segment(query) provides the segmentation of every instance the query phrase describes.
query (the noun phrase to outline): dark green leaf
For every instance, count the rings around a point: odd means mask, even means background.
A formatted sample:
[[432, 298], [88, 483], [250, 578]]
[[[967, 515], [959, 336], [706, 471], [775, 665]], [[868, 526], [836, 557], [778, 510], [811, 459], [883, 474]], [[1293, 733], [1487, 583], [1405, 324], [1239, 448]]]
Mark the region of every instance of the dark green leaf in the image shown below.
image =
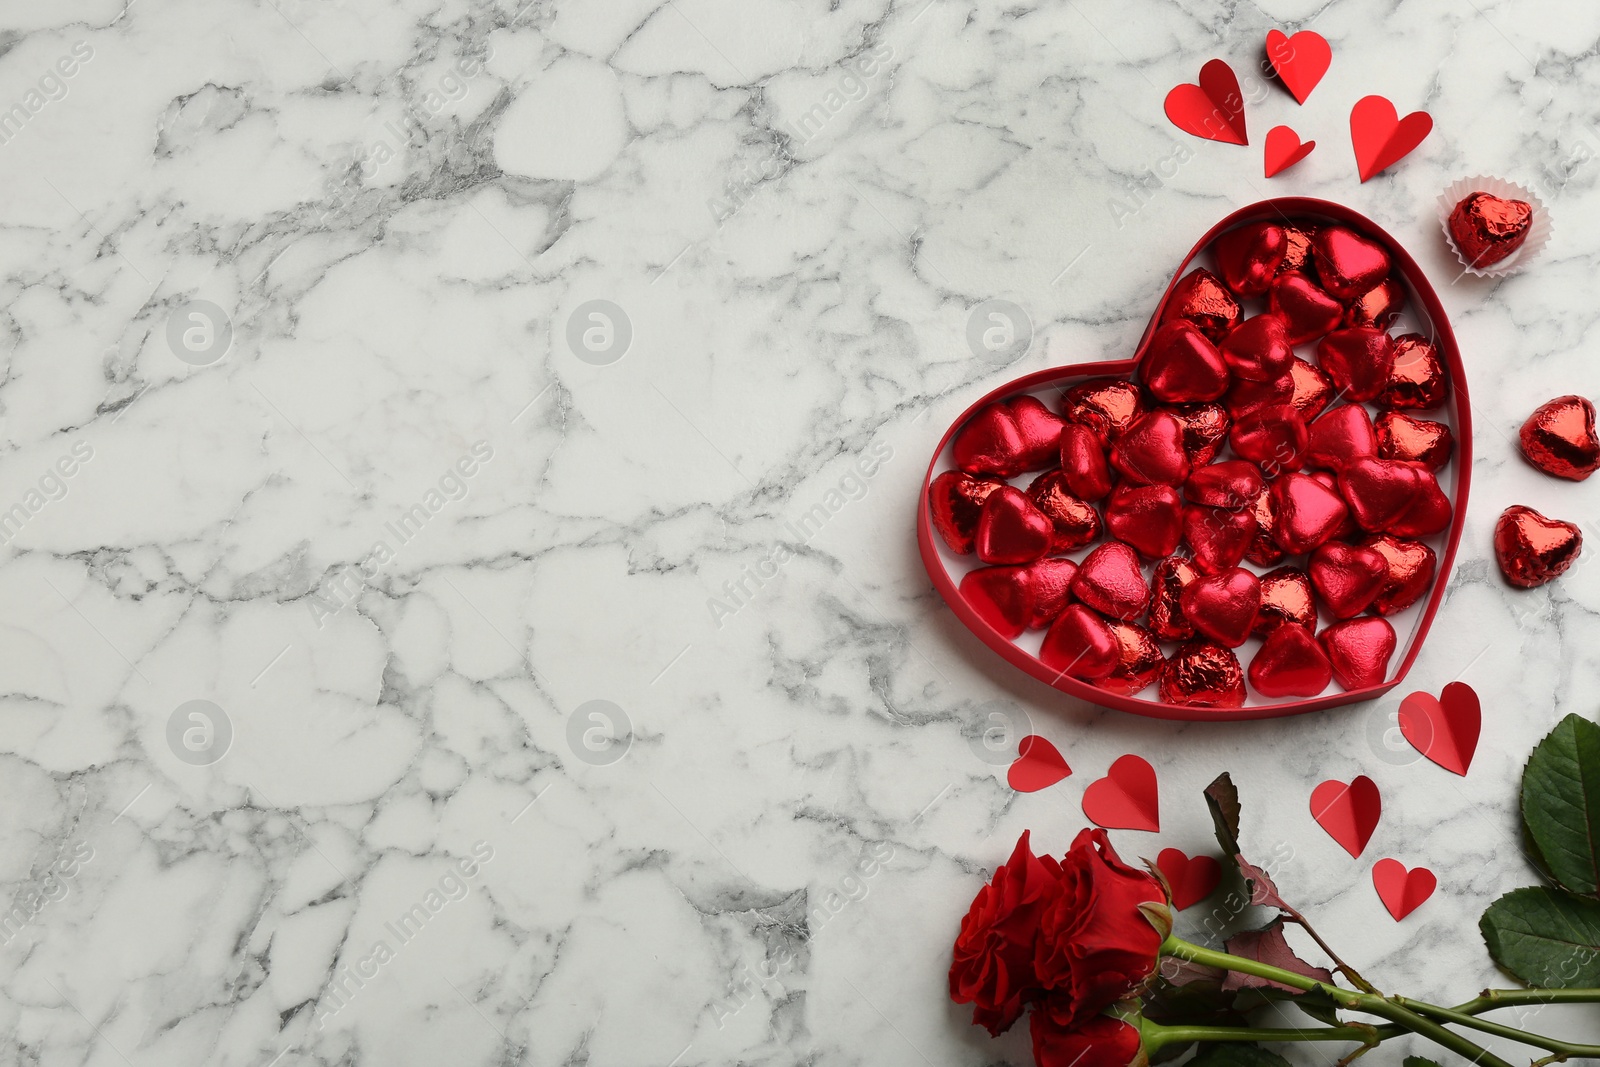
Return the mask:
[[1440, 1065], [1434, 1061], [1423, 1057], [1415, 1056], [1408, 1056], [1404, 1058], [1403, 1067], [1440, 1067]]
[[1289, 1063], [1282, 1055], [1253, 1043], [1217, 1042], [1200, 1045], [1198, 1054], [1189, 1062], [1188, 1067], [1290, 1067]]
[[1573, 892], [1594, 896], [1600, 889], [1600, 857], [1595, 846], [1600, 835], [1600, 726], [1569, 713], [1532, 752], [1522, 781], [1522, 812], [1529, 835], [1555, 880]]
[[1540, 988], [1579, 988], [1600, 985], [1600, 903], [1547, 887], [1530, 887], [1512, 891], [1491, 904], [1480, 920], [1480, 928], [1491, 956], [1508, 971], [1529, 985]]

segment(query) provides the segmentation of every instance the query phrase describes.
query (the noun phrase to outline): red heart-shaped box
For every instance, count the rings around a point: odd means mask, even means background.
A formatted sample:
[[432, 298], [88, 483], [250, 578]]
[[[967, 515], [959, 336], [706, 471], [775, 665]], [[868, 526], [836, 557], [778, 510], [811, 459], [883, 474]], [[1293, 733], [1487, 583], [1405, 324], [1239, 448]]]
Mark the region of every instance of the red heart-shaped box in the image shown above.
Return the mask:
[[[1400, 683], [1415, 661], [1443, 596], [1464, 524], [1471, 470], [1471, 424], [1467, 383], [1455, 338], [1440, 300], [1416, 262], [1392, 236], [1364, 216], [1342, 205], [1313, 198], [1278, 198], [1244, 207], [1220, 221], [1198, 241], [1177, 269], [1156, 308], [1132, 359], [1075, 365], [1044, 370], [1014, 380], [978, 399], [947, 429], [932, 458], [919, 496], [917, 532], [921, 556], [934, 584], [961, 622], [1010, 663], [1053, 687], [1094, 704], [1157, 718], [1200, 721], [1265, 719], [1303, 713], [1376, 698]], [[957, 589], [963, 575], [978, 565], [974, 558], [952, 553], [933, 529], [929, 505], [930, 484], [939, 473], [952, 469], [951, 442], [958, 430], [985, 405], [1031, 393], [1056, 411], [1065, 389], [1091, 378], [1132, 378], [1179, 280], [1210, 249], [1216, 237], [1237, 226], [1266, 218], [1341, 224], [1384, 246], [1391, 258], [1391, 277], [1398, 277], [1408, 289], [1405, 315], [1389, 330], [1394, 335], [1415, 331], [1431, 338], [1449, 374], [1451, 390], [1443, 410], [1422, 413], [1449, 425], [1456, 439], [1455, 455], [1437, 475], [1454, 508], [1449, 527], [1443, 533], [1423, 539], [1437, 553], [1438, 567], [1427, 597], [1390, 618], [1399, 640], [1396, 657], [1391, 658], [1388, 677], [1380, 683], [1344, 692], [1335, 681], [1319, 696], [1274, 701], [1251, 690], [1243, 707], [1222, 710], [1160, 702], [1152, 685], [1143, 695], [1123, 696], [1062, 675], [1048, 667], [1036, 656], [1042, 633], [1033, 630], [1012, 641], [999, 632], [970, 607]], [[1261, 638], [1255, 637], [1238, 653], [1242, 664], [1247, 664]], [[1093, 545], [1069, 554], [1080, 559]], [[1324, 611], [1321, 625], [1334, 621]], [[1027, 475], [1012, 482], [1026, 485]]]

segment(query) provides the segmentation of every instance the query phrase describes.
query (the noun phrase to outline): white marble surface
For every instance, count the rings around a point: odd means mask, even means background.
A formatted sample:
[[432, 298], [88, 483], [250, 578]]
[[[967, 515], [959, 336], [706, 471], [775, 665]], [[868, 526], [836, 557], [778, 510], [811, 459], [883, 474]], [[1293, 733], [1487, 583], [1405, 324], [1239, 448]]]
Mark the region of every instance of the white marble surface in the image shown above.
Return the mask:
[[[1586, 565], [1546, 589], [1514, 594], [1497, 577], [1487, 543], [1498, 510], [1522, 502], [1595, 529], [1600, 489], [1532, 475], [1513, 453], [1514, 428], [1536, 404], [1566, 390], [1596, 394], [1600, 10], [1579, 1], [1219, 4], [821, 0], [60, 1], [3, 5], [0, 106], [22, 105], [0, 132], [1, 509], [21, 503], [0, 568], [0, 882], [22, 920], [0, 946], [0, 1064], [1025, 1064], [1020, 1034], [993, 1043], [944, 998], [948, 946], [967, 900], [1025, 826], [1059, 849], [1081, 824], [1081, 791], [1124, 751], [1146, 755], [1161, 773], [1162, 833], [1113, 835], [1127, 853], [1210, 846], [1198, 789], [1223, 768], [1242, 783], [1247, 843], [1294, 851], [1278, 880], [1380, 984], [1445, 998], [1496, 981], [1474, 923], [1493, 896], [1534, 877], [1519, 850], [1513, 788], [1525, 752], [1563, 711], [1592, 712], [1600, 680], [1600, 578]], [[980, 393], [1026, 370], [1127, 353], [1178, 255], [1233, 206], [1288, 192], [1325, 196], [1364, 211], [1412, 245], [1454, 316], [1475, 397], [1477, 480], [1451, 593], [1410, 681], [1433, 689], [1462, 676], [1484, 694], [1486, 735], [1465, 781], [1383, 743], [1397, 699], [1286, 722], [1182, 726], [1094, 710], [1024, 678], [963, 632], [933, 594], [914, 549], [912, 505], [929, 452], [948, 420]], [[1310, 25], [1333, 42], [1334, 68], [1305, 107], [1249, 78], [1252, 148], [1201, 144], [1164, 122], [1161, 97], [1215, 54], [1249, 72], [1268, 28]], [[1474, 172], [1537, 183], [1557, 226], [1536, 267], [1501, 283], [1453, 279], [1431, 212], [1439, 188]], [[1062, 748], [1077, 773], [1049, 792], [1018, 797], [968, 739], [990, 701], [1009, 703]], [[1437, 131], [1389, 175], [1358, 185], [1345, 124], [1351, 102], [1370, 91], [1434, 113]], [[1354, 863], [1309, 822], [1310, 786], [1365, 771], [1382, 786], [1387, 810], [1368, 857]], [[964, 339], [969, 308], [996, 297], [1022, 305], [1037, 328], [1031, 350], [1009, 368], [975, 359]], [[1369, 861], [1385, 854], [1438, 871], [1440, 892], [1398, 927], [1372, 893]], [[588, 300], [612, 301], [632, 326], [626, 354], [605, 366], [575, 358], [568, 323]], [[232, 326], [226, 355], [177, 357], [167, 335], [205, 300]], [[1260, 138], [1280, 120], [1320, 143], [1310, 159], [1271, 183], [1260, 178]], [[590, 700], [622, 708], [632, 744], [595, 753], [581, 742]], [[740, 578], [755, 595], [730, 615], [707, 604]], [[820, 502], [831, 515], [803, 537], [790, 525]]]

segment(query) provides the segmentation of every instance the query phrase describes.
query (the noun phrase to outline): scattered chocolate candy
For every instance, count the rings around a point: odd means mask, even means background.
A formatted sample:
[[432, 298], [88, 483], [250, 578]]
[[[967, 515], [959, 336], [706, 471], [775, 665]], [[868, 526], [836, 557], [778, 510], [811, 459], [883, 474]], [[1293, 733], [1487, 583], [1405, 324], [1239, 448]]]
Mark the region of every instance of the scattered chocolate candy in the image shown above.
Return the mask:
[[1523, 201], [1502, 199], [1485, 192], [1474, 192], [1456, 204], [1449, 218], [1449, 228], [1456, 245], [1469, 264], [1475, 267], [1486, 267], [1504, 260], [1520, 248], [1528, 237], [1533, 215], [1531, 205]]
[[[1068, 552], [1089, 544], [1098, 539], [1101, 533], [1101, 518], [1094, 506], [1073, 494], [1066, 474], [1061, 469], [1041, 474], [1028, 486], [1027, 495], [1037, 509], [1047, 517], [1052, 526], [1052, 538], [1048, 551], [1054, 553]], [[1022, 562], [1013, 560], [995, 562]]]
[[1500, 568], [1508, 583], [1521, 588], [1531, 588], [1544, 584], [1569, 569], [1581, 553], [1582, 537], [1580, 529], [1573, 523], [1548, 518], [1527, 506], [1514, 505], [1503, 512], [1496, 524], [1494, 538], [1495, 553]]
[[930, 484], [929, 499], [935, 528], [952, 551], [962, 555], [972, 555], [977, 524], [983, 501], [1005, 482], [991, 478], [977, 478], [960, 471], [944, 471]]
[[1384, 534], [1369, 537], [1362, 542], [1363, 546], [1375, 550], [1385, 558], [1388, 574], [1370, 609], [1382, 616], [1393, 615], [1412, 605], [1425, 594], [1432, 583], [1436, 566], [1436, 557], [1432, 549], [1419, 541]]
[[1307, 626], [1296, 623], [1288, 623], [1277, 627], [1268, 635], [1251, 662], [1248, 675], [1250, 683], [1257, 691], [1268, 697], [1300, 696], [1307, 697], [1318, 695], [1326, 688], [1333, 675], [1332, 666], [1324, 649]]
[[1159, 677], [1165, 659], [1153, 634], [1143, 627], [1128, 622], [1112, 622], [1110, 626], [1118, 642], [1118, 663], [1109, 674], [1093, 682], [1096, 688], [1126, 696], [1133, 696], [1146, 688]]
[[1396, 632], [1385, 618], [1361, 617], [1335, 623], [1322, 630], [1319, 639], [1327, 653], [1334, 677], [1345, 690], [1350, 691], [1380, 685], [1387, 677], [1389, 661], [1397, 644]]
[[1600, 442], [1595, 429], [1595, 407], [1587, 398], [1568, 394], [1549, 401], [1537, 408], [1520, 429], [1521, 450], [1529, 462], [1547, 474], [1576, 481], [1586, 480], [1600, 465]]
[[1454, 444], [1453, 433], [1445, 424], [1434, 421], [1418, 419], [1400, 412], [1381, 413], [1375, 423], [1379, 458], [1420, 463], [1435, 471], [1443, 468], [1450, 460]]
[[1067, 421], [1085, 425], [1094, 431], [1103, 448], [1108, 448], [1112, 439], [1126, 429], [1146, 408], [1138, 385], [1125, 379], [1099, 378], [1081, 383], [1068, 389], [1063, 396], [1061, 414]]
[[1293, 567], [1281, 567], [1261, 576], [1261, 604], [1255, 627], [1255, 634], [1265, 634], [1285, 623], [1297, 624], [1314, 629], [1317, 622], [1317, 610], [1312, 583], [1305, 570]]
[[1148, 621], [1151, 632], [1163, 640], [1186, 640], [1194, 635], [1194, 629], [1183, 616], [1181, 608], [1181, 594], [1184, 587], [1200, 576], [1200, 572], [1189, 559], [1179, 556], [1171, 556], [1157, 563], [1154, 571]]
[[1394, 339], [1391, 369], [1383, 388], [1373, 400], [1378, 406], [1388, 409], [1430, 410], [1440, 408], [1448, 397], [1448, 380], [1435, 346], [1420, 334], [1408, 334]]
[[1039, 658], [1047, 666], [1063, 675], [1084, 680], [1091, 680], [1105, 677], [1115, 670], [1120, 660], [1119, 642], [1109, 623], [1081, 604], [1070, 604], [1047, 630], [1040, 649]]
[[1242, 315], [1238, 301], [1220, 280], [1208, 270], [1197, 268], [1181, 280], [1174, 288], [1168, 303], [1163, 322], [1181, 319], [1191, 321], [1212, 343], [1220, 343], [1240, 322]]
[[1246, 696], [1243, 672], [1236, 655], [1231, 649], [1210, 641], [1196, 640], [1182, 645], [1165, 663], [1160, 673], [1159, 695], [1162, 702], [1183, 706], [1230, 709], [1242, 706]]

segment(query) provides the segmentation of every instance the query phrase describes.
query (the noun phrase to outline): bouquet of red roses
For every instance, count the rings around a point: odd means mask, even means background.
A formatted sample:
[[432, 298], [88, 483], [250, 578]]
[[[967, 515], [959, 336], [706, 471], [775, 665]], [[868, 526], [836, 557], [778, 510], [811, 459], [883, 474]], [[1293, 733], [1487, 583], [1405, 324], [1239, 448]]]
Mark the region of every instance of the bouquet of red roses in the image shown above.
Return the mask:
[[[1251, 1067], [1287, 1067], [1287, 1061], [1259, 1043], [1329, 1041], [1354, 1045], [1339, 1067], [1391, 1037], [1414, 1033], [1482, 1067], [1511, 1067], [1458, 1029], [1509, 1039], [1548, 1051], [1533, 1067], [1576, 1058], [1600, 1058], [1600, 1047], [1545, 1036], [1479, 1018], [1497, 1008], [1564, 1002], [1600, 1003], [1600, 809], [1591, 810], [1592, 798], [1600, 795], [1600, 726], [1569, 714], [1534, 752], [1524, 776], [1521, 805], [1529, 840], [1549, 884], [1514, 890], [1490, 905], [1479, 925], [1495, 962], [1533, 988], [1486, 990], [1471, 1000], [1449, 1007], [1381, 991], [1337, 956], [1301, 913], [1284, 901], [1267, 873], [1244, 858], [1238, 845], [1239, 801], [1230, 776], [1224, 773], [1204, 791], [1222, 849], [1238, 870], [1248, 902], [1279, 913], [1264, 929], [1239, 931], [1218, 950], [1173, 937], [1170, 891], [1158, 868], [1137, 869], [1120, 859], [1103, 830], [1083, 830], [1060, 860], [1034, 854], [1025, 831], [1010, 858], [975, 896], [954, 947], [948, 987], [954, 1002], [974, 1005], [973, 1021], [998, 1036], [1027, 1013], [1037, 1067], [1140, 1067], [1200, 1044], [1209, 1067], [1247, 1062]], [[1246, 1015], [1271, 1000], [1287, 998], [1310, 1018], [1306, 1027], [1252, 1027]], [[1331, 970], [1301, 960], [1284, 937], [1285, 924], [1299, 925], [1329, 959]], [[1431, 1061], [1409, 1056], [1406, 1067], [1433, 1067]]]

